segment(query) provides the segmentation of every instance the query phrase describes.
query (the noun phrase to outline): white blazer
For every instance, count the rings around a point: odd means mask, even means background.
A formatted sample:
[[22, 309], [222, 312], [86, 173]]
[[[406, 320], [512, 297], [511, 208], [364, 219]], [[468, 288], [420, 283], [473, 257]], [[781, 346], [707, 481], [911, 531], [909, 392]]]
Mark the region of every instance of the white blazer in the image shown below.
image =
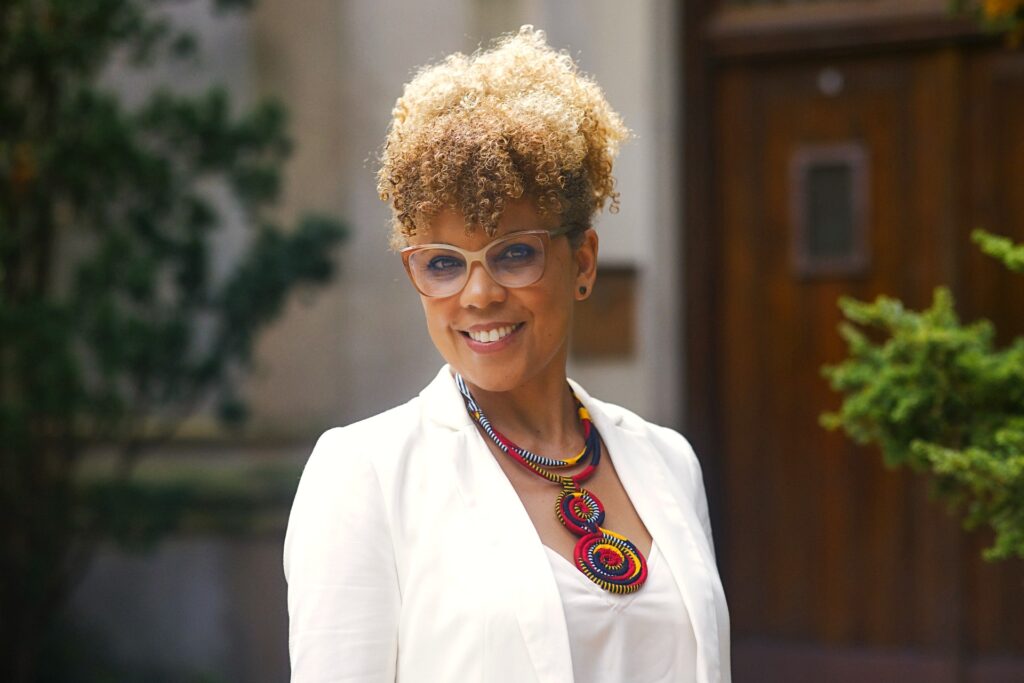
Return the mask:
[[[284, 571], [288, 582], [289, 642], [293, 683], [360, 682], [572, 682], [573, 672], [563, 607], [548, 556], [521, 501], [470, 418], [447, 365], [417, 398], [390, 411], [323, 434], [306, 464], [291, 511], [284, 548]], [[688, 610], [697, 642], [696, 680], [703, 683], [731, 682], [728, 608], [716, 566], [700, 466], [688, 442], [675, 431], [648, 423], [626, 409], [594, 399], [572, 381], [572, 387], [593, 418], [625, 490], [669, 566]]]

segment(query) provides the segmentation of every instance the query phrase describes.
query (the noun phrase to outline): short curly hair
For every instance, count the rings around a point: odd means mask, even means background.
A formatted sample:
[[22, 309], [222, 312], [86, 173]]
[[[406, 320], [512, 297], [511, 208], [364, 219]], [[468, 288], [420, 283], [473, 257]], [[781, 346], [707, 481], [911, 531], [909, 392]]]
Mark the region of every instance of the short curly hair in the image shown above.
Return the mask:
[[404, 89], [393, 110], [393, 117], [381, 155], [377, 189], [382, 200], [391, 202], [393, 213], [391, 246], [398, 249], [445, 208], [457, 209], [465, 218], [467, 233], [480, 224], [489, 236], [494, 234], [508, 199], [531, 198], [541, 214], [560, 214], [564, 225], [585, 228], [607, 201], [613, 213], [619, 208], [611, 166], [620, 143], [630, 134], [595, 82], [582, 74], [570, 56], [546, 45], [544, 32], [525, 25], [516, 33], [501, 37], [492, 49], [469, 56], [456, 52], [438, 64], [422, 68]]

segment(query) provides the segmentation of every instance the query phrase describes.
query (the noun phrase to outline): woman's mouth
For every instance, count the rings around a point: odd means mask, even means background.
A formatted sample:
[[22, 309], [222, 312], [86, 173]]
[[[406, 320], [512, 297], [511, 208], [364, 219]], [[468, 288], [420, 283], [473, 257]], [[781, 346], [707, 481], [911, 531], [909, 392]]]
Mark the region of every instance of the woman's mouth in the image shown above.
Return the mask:
[[523, 327], [524, 323], [514, 323], [490, 328], [461, 331], [471, 349], [478, 351], [496, 351], [507, 345], [519, 330]]
[[482, 343], [493, 343], [498, 341], [511, 334], [521, 326], [521, 322], [516, 324], [503, 326], [488, 330], [470, 331], [466, 331], [465, 334], [475, 341]]

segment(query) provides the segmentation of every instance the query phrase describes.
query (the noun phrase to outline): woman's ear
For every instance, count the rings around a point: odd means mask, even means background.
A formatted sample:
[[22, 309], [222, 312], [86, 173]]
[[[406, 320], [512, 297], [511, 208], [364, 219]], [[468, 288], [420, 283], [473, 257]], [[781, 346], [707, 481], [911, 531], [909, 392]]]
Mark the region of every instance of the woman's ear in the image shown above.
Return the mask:
[[596, 231], [592, 228], [588, 228], [583, 234], [581, 244], [576, 249], [574, 255], [577, 270], [575, 284], [575, 298], [580, 301], [589, 297], [593, 289], [597, 273], [597, 262], [599, 241]]

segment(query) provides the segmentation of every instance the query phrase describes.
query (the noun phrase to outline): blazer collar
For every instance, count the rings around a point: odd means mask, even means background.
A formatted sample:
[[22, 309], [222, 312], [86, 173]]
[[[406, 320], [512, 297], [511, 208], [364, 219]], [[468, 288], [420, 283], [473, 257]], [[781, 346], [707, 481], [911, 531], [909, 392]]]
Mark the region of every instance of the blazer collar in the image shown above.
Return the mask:
[[438, 425], [453, 430], [460, 430], [473, 424], [454, 379], [454, 375], [449, 365], [445, 364], [430, 383], [419, 393], [423, 403], [423, 410], [426, 417]]
[[[507, 591], [539, 679], [547, 683], [573, 681], [567, 629], [558, 588], [543, 545], [522, 503], [471, 420], [448, 364], [420, 394], [426, 418], [454, 432], [463, 447], [454, 449], [455, 477], [485, 540], [477, 551], [500, 555], [515, 547], [516, 562], [494, 562], [497, 583]], [[702, 528], [692, 505], [680, 505], [662, 454], [657, 453], [649, 439], [624, 423], [625, 410], [594, 399], [572, 379], [568, 381], [590, 414], [607, 447], [609, 456], [633, 505], [665, 557], [688, 612], [697, 642], [697, 680], [702, 683], [720, 681], [719, 640], [713, 589], [714, 558], [695, 533]]]

